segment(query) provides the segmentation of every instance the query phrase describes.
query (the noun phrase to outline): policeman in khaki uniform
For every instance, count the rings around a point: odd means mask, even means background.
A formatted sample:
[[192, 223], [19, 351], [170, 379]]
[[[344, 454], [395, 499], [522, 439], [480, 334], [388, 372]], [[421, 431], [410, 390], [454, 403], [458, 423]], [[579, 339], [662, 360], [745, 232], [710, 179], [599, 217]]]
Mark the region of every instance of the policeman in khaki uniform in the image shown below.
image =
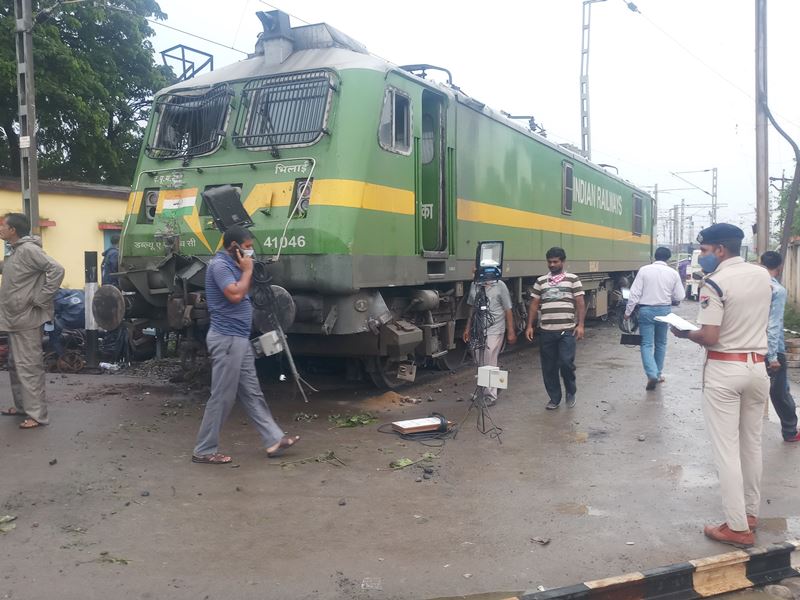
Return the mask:
[[672, 330], [676, 336], [690, 339], [708, 350], [703, 372], [703, 413], [711, 440], [720, 482], [725, 522], [718, 526], [707, 525], [703, 531], [708, 538], [739, 547], [753, 546], [760, 501], [760, 485], [762, 470], [761, 438], [764, 409], [769, 397], [769, 378], [766, 370], [767, 328], [771, 297], [770, 277], [765, 268], [745, 262], [739, 255], [744, 232], [736, 226], [720, 223], [702, 230], [698, 236], [701, 252], [699, 264], [707, 275], [700, 291], [698, 323], [702, 328], [691, 332]]

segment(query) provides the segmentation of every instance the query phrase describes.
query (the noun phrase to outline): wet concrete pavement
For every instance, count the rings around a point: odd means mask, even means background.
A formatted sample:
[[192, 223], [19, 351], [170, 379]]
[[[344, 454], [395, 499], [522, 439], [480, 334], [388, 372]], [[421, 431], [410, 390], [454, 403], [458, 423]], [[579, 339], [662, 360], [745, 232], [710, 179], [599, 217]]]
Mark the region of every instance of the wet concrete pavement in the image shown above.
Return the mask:
[[[646, 393], [637, 349], [618, 345], [619, 331], [608, 323], [594, 323], [578, 348], [578, 402], [576, 408], [547, 411], [536, 349], [527, 347], [502, 357], [511, 382], [490, 414], [503, 429], [502, 444], [477, 432], [473, 412], [455, 439], [433, 448], [376, 431], [379, 424], [439, 412], [454, 422], [463, 419], [475, 381], [472, 369], [432, 376], [400, 393], [422, 399], [420, 404], [403, 403], [395, 393], [379, 394], [365, 385], [328, 386], [307, 405], [292, 397], [290, 383], [266, 385], [269, 402], [281, 426], [303, 438], [284, 458], [287, 464], [262, 456], [255, 432], [237, 408], [223, 431], [222, 450], [235, 455], [234, 467], [191, 464], [190, 454], [207, 392], [161, 381], [119, 375], [48, 377], [52, 425], [31, 431], [19, 431], [14, 418], [0, 418], [0, 515], [16, 515], [16, 528], [0, 537], [0, 598], [236, 598], [343, 598], [378, 599], [443, 597], [555, 587], [725, 552], [730, 548], [703, 538], [702, 525], [722, 520], [717, 482], [700, 409], [700, 348], [670, 336], [665, 385]], [[800, 537], [799, 446], [783, 443], [773, 411], [765, 428], [762, 520], [757, 538], [760, 545]], [[371, 412], [379, 421], [366, 427], [334, 428], [328, 416]], [[389, 463], [400, 458], [420, 459], [428, 451], [436, 457], [403, 470], [391, 470]], [[10, 404], [7, 373], [0, 373], [0, 404]], [[346, 466], [323, 460], [332, 451]], [[293, 421], [300, 411], [316, 419]], [[680, 310], [691, 318], [694, 304]]]

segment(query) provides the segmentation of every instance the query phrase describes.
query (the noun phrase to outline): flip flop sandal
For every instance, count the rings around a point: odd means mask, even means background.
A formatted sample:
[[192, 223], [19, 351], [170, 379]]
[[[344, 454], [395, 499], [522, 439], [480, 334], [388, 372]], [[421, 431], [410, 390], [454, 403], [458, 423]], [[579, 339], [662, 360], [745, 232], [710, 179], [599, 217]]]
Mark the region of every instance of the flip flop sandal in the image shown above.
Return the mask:
[[42, 426], [42, 424], [35, 420], [30, 418], [26, 418], [23, 422], [19, 424], [19, 429], [31, 429], [36, 428]]
[[214, 453], [216, 454], [211, 454], [199, 456], [195, 455], [192, 456], [192, 462], [202, 464], [227, 464], [232, 462], [232, 457], [219, 453]]
[[267, 451], [268, 458], [275, 458], [281, 456], [289, 448], [293, 446], [300, 440], [300, 435], [296, 436], [284, 436], [280, 441], [277, 449], [271, 452]]
[[23, 411], [19, 411], [14, 407], [0, 411], [0, 415], [5, 416], [15, 417], [20, 416], [24, 416], [27, 414]]

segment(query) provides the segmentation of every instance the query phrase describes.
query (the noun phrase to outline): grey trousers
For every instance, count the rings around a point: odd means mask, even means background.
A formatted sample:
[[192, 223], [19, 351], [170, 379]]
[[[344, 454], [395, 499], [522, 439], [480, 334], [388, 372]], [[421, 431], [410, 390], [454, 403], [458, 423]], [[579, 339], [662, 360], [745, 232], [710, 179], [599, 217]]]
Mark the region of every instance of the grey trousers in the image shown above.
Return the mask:
[[15, 407], [19, 411], [25, 413], [31, 418], [43, 424], [49, 423], [45, 392], [45, 375], [42, 344], [42, 331], [40, 326], [36, 328], [20, 331], [8, 332], [10, 349], [8, 366], [12, 393]]
[[274, 446], [283, 436], [283, 430], [277, 425], [267, 405], [258, 381], [254, 364], [255, 356], [251, 343], [247, 338], [223, 335], [210, 329], [206, 339], [211, 362], [212, 372], [211, 395], [206, 405], [202, 422], [197, 437], [194, 455], [199, 456], [217, 453], [221, 427], [228, 417], [237, 399], [241, 401], [245, 410], [261, 436], [265, 447]]

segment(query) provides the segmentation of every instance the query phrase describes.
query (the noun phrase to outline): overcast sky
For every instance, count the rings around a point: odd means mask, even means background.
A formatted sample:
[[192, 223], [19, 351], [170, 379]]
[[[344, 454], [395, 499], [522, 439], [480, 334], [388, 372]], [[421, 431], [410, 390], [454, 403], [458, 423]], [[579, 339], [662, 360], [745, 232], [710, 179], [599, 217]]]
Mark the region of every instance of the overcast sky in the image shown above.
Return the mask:
[[[754, 38], [755, 0], [636, 0], [640, 13], [631, 12], [623, 0], [606, 0], [592, 4], [590, 76], [592, 160], [617, 166], [621, 176], [642, 187], [658, 184], [661, 212], [685, 199], [687, 204], [709, 203], [710, 197], [699, 190], [666, 191], [689, 186], [669, 173], [718, 168], [720, 219], [736, 223], [748, 232], [755, 219], [755, 171]], [[254, 12], [277, 7], [293, 16], [292, 25], [326, 22], [366, 45], [369, 51], [396, 64], [429, 63], [449, 68], [457, 86], [490, 106], [517, 114], [531, 114], [545, 127], [552, 142], [580, 144], [580, 72], [582, 0], [498, 0], [483, 4], [452, 0], [406, 0], [402, 3], [359, 0], [285, 0], [267, 4], [260, 0], [159, 0], [169, 25], [243, 51], [238, 52], [154, 25], [156, 51], [181, 43], [213, 53], [216, 68], [246, 58], [242, 52], [252, 52], [261, 25]], [[794, 78], [800, 3], [795, 0], [770, 0], [768, 10], [769, 105], [781, 125], [800, 143], [800, 103]], [[770, 177], [791, 176], [794, 169], [792, 148], [775, 132], [770, 131]], [[695, 233], [709, 222], [707, 207], [686, 209], [693, 216]], [[683, 175], [699, 187], [711, 192], [711, 172]]]

